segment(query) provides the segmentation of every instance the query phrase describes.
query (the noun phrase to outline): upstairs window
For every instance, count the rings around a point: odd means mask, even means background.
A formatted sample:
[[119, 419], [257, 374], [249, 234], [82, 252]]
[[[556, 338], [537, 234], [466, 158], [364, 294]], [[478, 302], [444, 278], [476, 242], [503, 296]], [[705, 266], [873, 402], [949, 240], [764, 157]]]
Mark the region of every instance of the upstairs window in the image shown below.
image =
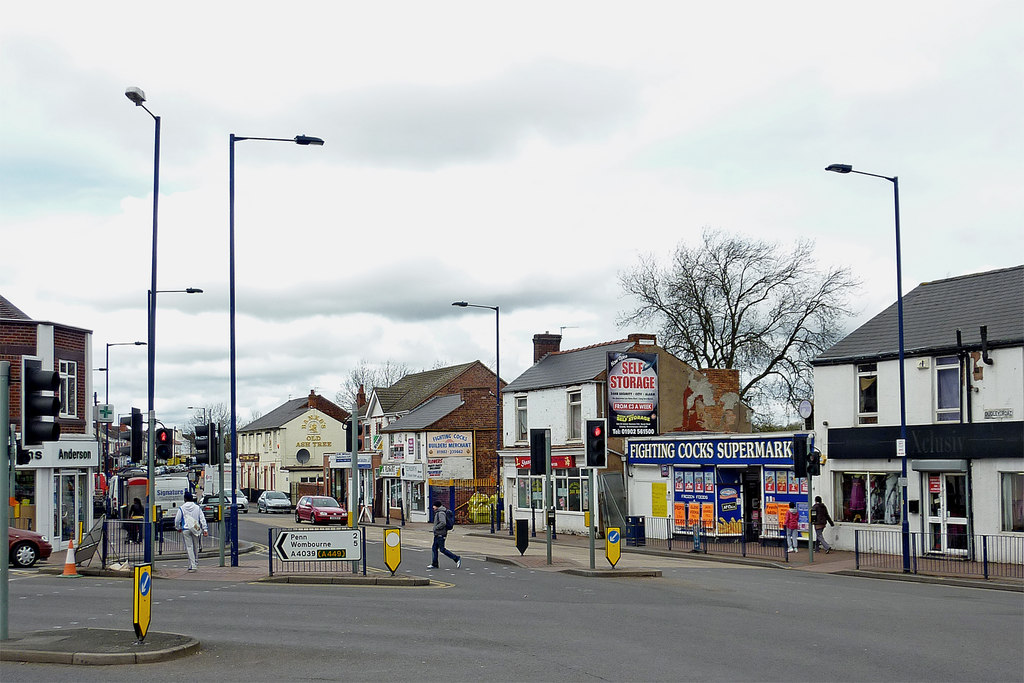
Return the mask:
[[567, 440], [574, 441], [582, 440], [582, 392], [579, 390], [573, 390], [568, 392], [567, 397], [568, 401], [567, 420]]
[[60, 417], [67, 418], [77, 417], [77, 363], [73, 361], [60, 360], [59, 363], [59, 373], [60, 379], [59, 396], [61, 405], [60, 410]]
[[960, 402], [961, 398], [960, 383], [960, 366], [957, 356], [947, 356], [935, 358], [935, 372], [936, 422], [960, 421]]
[[858, 424], [878, 424], [878, 408], [877, 365], [873, 363], [857, 365], [858, 414]]
[[528, 440], [527, 404], [527, 398], [524, 396], [520, 397], [516, 397], [516, 413], [515, 417], [516, 439], [517, 442], [524, 442]]

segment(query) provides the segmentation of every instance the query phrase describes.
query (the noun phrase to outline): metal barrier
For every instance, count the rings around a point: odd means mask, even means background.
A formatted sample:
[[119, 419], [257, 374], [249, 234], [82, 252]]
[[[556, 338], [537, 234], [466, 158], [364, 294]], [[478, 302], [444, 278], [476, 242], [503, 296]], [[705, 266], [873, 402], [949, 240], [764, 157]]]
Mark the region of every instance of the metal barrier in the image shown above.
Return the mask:
[[[910, 568], [912, 573], [931, 574], [949, 576], [1024, 579], [1024, 537], [992, 535], [949, 534], [910, 532]], [[857, 569], [876, 569], [884, 571], [902, 571], [902, 535], [899, 529], [857, 529], [855, 533], [855, 556]]]
[[699, 524], [678, 529], [673, 518], [645, 517], [643, 542], [647, 548], [730, 555], [745, 557], [756, 557], [784, 561], [788, 561], [788, 552], [784, 537], [770, 532], [763, 536], [761, 527], [741, 524], [739, 533], [725, 534], [717, 534], [714, 528], [702, 528]]
[[[144, 563], [145, 536], [145, 522], [140, 520], [129, 520], [114, 519], [103, 522], [103, 538], [97, 553], [104, 569], [112, 565], [126, 563], [130, 566]], [[186, 552], [181, 532], [176, 530], [164, 530], [157, 525], [155, 543], [153, 547], [154, 557], [158, 558], [163, 555], [178, 555], [185, 556]], [[209, 535], [200, 539], [200, 551], [219, 546], [219, 524], [209, 523]]]

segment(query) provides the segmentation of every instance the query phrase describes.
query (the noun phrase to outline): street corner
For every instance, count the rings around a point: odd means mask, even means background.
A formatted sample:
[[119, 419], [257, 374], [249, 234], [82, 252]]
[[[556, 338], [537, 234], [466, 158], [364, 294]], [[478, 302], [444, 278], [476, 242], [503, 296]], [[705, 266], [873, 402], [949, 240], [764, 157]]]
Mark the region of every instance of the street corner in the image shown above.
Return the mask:
[[182, 634], [154, 632], [148, 633], [144, 641], [139, 643], [133, 631], [124, 630], [87, 628], [55, 631], [40, 631], [12, 635], [0, 650], [0, 660], [31, 663], [49, 663], [79, 665], [122, 665], [165, 661], [197, 653], [201, 647], [200, 641], [194, 637]]

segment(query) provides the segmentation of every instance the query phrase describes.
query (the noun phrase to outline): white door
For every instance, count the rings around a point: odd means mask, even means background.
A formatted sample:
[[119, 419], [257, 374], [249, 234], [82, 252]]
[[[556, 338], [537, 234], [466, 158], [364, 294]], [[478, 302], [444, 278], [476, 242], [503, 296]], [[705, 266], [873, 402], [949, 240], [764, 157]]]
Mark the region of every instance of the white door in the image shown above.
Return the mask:
[[929, 473], [927, 482], [928, 498], [929, 503], [927, 522], [928, 528], [927, 551], [959, 555], [967, 555], [970, 538], [967, 518], [968, 502], [966, 474], [960, 473]]

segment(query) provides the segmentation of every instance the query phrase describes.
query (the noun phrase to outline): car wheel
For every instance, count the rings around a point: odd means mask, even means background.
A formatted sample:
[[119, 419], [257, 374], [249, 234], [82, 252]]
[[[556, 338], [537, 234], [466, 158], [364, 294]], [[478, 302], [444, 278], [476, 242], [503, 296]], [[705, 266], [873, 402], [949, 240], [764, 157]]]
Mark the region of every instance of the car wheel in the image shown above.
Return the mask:
[[298, 513], [299, 512], [296, 512], [295, 517], [295, 521], [298, 525], [302, 521]]
[[23, 568], [28, 568], [34, 565], [39, 557], [39, 550], [32, 544], [28, 542], [21, 542], [14, 547], [10, 553], [11, 561], [16, 567]]

